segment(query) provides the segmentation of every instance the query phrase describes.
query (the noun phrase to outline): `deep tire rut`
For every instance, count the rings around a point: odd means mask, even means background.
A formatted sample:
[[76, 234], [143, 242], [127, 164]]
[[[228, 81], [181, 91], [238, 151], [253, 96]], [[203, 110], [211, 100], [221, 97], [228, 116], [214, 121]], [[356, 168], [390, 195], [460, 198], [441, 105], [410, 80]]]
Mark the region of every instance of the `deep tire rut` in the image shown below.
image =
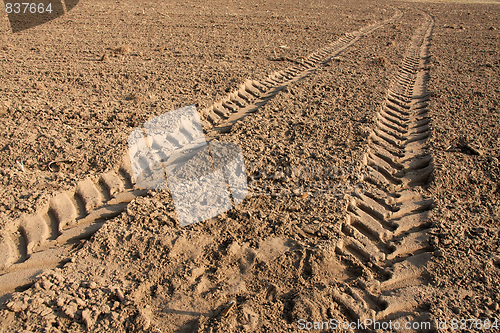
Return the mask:
[[[0, 231], [0, 301], [4, 300], [6, 295], [16, 290], [22, 290], [31, 285], [36, 277], [45, 269], [54, 268], [66, 261], [73, 246], [82, 239], [90, 238], [106, 221], [121, 214], [126, 208], [127, 204], [135, 198], [146, 194], [147, 190], [137, 188], [134, 183], [130, 162], [127, 153], [123, 158], [123, 162], [113, 170], [103, 174], [96, 178], [88, 178], [78, 183], [73, 190], [54, 194], [47, 205], [38, 209], [35, 214], [25, 214], [18, 220], [8, 223], [5, 229]], [[296, 65], [284, 70], [278, 71], [260, 81], [248, 80], [222, 100], [200, 112], [203, 128], [209, 138], [217, 133], [229, 131], [233, 124], [248, 114], [256, 111], [279, 93], [283, 88], [308, 76], [362, 38], [383, 26], [393, 22], [401, 17], [403, 12], [395, 8], [395, 14], [389, 19], [364, 27], [356, 32], [348, 33], [335, 42], [299, 61], [295, 61]], [[173, 146], [177, 145], [176, 138], [185, 136], [185, 129], [179, 128], [177, 133], [171, 134]]]
[[43, 269], [55, 267], [59, 264], [64, 263], [72, 246], [82, 239], [90, 238], [107, 220], [121, 214], [129, 202], [138, 196], [146, 194], [146, 190], [133, 188], [132, 175], [128, 159], [124, 159], [123, 163], [114, 171], [109, 171], [96, 178], [88, 178], [78, 183], [74, 190], [55, 194], [48, 203], [34, 214], [26, 214], [7, 226], [6, 230], [2, 230], [0, 242], [0, 273], [0, 295], [5, 294], [30, 283]]
[[345, 238], [338, 246], [337, 250], [363, 269], [363, 278], [357, 281], [357, 286], [341, 285], [335, 292], [335, 299], [348, 310], [348, 316], [356, 320], [370, 319], [380, 321], [397, 320], [402, 323], [426, 317], [426, 312], [412, 296], [412, 288], [425, 284], [424, 266], [432, 256], [432, 248], [429, 243], [429, 221], [433, 200], [425, 196], [422, 186], [426, 185], [433, 170], [433, 161], [427, 143], [430, 133], [428, 110], [429, 94], [426, 87], [429, 79], [429, 48], [434, 21], [432, 17], [425, 13], [423, 23], [415, 33], [402, 63], [392, 82], [391, 86], [377, 116], [376, 125], [369, 136], [369, 146], [362, 163], [372, 170], [365, 178], [366, 190], [351, 197], [346, 221], [342, 227]]

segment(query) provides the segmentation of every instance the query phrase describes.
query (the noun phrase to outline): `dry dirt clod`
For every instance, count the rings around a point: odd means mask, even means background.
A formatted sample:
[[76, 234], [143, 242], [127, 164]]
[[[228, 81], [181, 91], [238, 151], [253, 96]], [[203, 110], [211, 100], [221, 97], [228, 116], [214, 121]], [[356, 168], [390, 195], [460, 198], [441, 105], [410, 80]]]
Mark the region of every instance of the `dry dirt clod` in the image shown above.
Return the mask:
[[7, 308], [12, 311], [15, 312], [17, 312], [24, 311], [27, 307], [29, 305], [24, 302], [17, 300], [19, 301], [12, 301], [7, 304]]
[[378, 57], [373, 60], [373, 63], [382, 67], [386, 67], [388, 62], [386, 58], [384, 57]]
[[90, 330], [94, 324], [94, 320], [92, 317], [91, 311], [88, 309], [87, 309], [82, 312], [82, 318], [84, 321], [87, 328], [88, 329]]
[[71, 303], [67, 305], [62, 307], [62, 311], [70, 318], [74, 318], [77, 311], [78, 311], [78, 307], [76, 303], [75, 302], [71, 302]]
[[70, 159], [60, 159], [52, 161], [48, 164], [48, 169], [53, 172], [54, 170], [52, 168], [55, 164], [60, 163], [74, 163], [74, 160]]
[[127, 101], [133, 101], [134, 103], [138, 103], [142, 102], [145, 98], [145, 96], [135, 93], [129, 94], [126, 98]]
[[113, 49], [114, 52], [118, 54], [126, 55], [126, 54], [130, 53], [131, 50], [129, 46], [120, 46], [118, 47]]

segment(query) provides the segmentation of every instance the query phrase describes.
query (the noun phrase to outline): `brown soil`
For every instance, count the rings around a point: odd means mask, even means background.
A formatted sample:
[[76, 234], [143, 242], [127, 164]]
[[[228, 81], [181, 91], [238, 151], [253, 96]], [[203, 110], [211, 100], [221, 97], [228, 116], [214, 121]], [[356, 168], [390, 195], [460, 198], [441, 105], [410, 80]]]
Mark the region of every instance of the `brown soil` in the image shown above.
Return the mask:
[[[391, 18], [397, 6], [404, 15], [364, 37], [306, 77], [287, 86], [258, 111], [237, 122], [228, 133], [210, 134], [212, 140], [237, 143], [243, 152], [251, 191], [243, 203], [222, 215], [181, 229], [169, 191], [151, 190], [129, 202], [118, 216], [107, 220], [92, 237], [73, 243], [62, 264], [44, 271], [29, 284], [3, 296], [0, 312], [0, 332], [44, 331], [51, 332], [270, 332], [299, 331], [299, 319], [315, 322], [331, 320], [354, 321], [368, 313], [341, 299], [338, 294], [354, 296], [372, 273], [366, 273], [377, 263], [360, 260], [340, 246], [348, 237], [344, 225], [355, 186], [367, 185], [364, 155], [373, 148], [370, 134], [377, 126], [376, 119], [411, 42], [428, 13], [435, 19], [425, 70], [428, 74], [430, 136], [427, 142], [434, 167], [430, 179], [410, 189], [434, 200], [425, 231], [427, 247], [409, 253], [409, 258], [427, 252], [431, 257], [408, 287], [393, 290], [398, 302], [415, 304], [380, 319], [440, 321], [458, 319], [500, 320], [500, 133], [498, 104], [500, 99], [500, 6], [483, 4], [325, 1], [281, 3], [264, 1], [225, 3], [219, 1], [133, 4], [106, 0], [97, 2], [82, 1], [66, 15], [51, 22], [17, 34], [11, 34], [6, 16], [0, 23], [0, 183], [0, 237], [6, 237], [10, 225], [23, 214], [40, 210], [56, 192], [73, 189], [79, 181], [114, 169], [126, 151], [129, 132], [146, 121], [181, 106], [197, 103], [199, 111], [208, 107], [249, 79], [261, 80], [278, 70], [289, 68], [298, 60], [365, 26]], [[384, 304], [376, 304], [373, 311], [384, 314]], [[327, 177], [323, 170], [336, 171]]]

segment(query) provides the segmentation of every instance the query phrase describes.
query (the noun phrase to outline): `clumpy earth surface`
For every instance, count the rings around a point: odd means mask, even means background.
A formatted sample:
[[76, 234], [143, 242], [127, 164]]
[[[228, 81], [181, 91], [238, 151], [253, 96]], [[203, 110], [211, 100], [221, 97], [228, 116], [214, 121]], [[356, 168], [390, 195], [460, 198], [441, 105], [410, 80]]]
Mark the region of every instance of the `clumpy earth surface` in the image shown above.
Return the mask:
[[43, 272], [33, 283], [3, 298], [0, 313], [0, 332], [299, 332], [298, 321], [352, 321], [357, 318], [332, 296], [332, 291], [355, 286], [363, 272], [355, 260], [337, 250], [337, 243], [345, 237], [342, 230], [351, 196], [368, 172], [361, 163], [376, 116], [425, 10], [435, 21], [430, 48], [429, 113], [432, 134], [428, 142], [435, 166], [424, 192], [434, 200], [429, 241], [433, 256], [425, 267], [425, 278], [413, 291], [419, 313], [425, 312], [429, 321], [461, 319], [500, 320], [500, 87], [500, 5], [494, 4], [442, 2], [330, 1], [254, 1], [250, 2], [188, 1], [119, 2], [103, 0], [98, 2], [82, 1], [63, 17], [23, 32], [12, 35], [5, 12], [0, 18], [0, 227], [47, 203], [53, 193], [73, 188], [78, 181], [111, 170], [126, 151], [129, 132], [146, 121], [181, 106], [197, 103], [200, 110], [213, 104], [248, 79], [258, 80], [331, 43], [348, 33], [387, 19], [399, 8], [404, 15], [366, 36], [302, 80], [289, 85], [264, 106], [235, 124], [230, 132], [218, 134], [211, 140], [236, 143], [241, 149], [248, 177], [249, 194], [241, 204], [221, 215], [187, 227], [180, 227], [169, 190], [151, 190], [131, 201], [120, 215], [107, 221], [91, 238], [75, 243], [66, 263]]

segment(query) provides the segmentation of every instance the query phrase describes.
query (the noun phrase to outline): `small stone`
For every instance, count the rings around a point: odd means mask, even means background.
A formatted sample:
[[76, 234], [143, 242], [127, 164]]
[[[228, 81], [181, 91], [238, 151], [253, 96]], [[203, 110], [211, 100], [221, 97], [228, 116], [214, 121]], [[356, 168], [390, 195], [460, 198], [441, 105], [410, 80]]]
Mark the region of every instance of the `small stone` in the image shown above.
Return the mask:
[[116, 295], [121, 303], [123, 303], [125, 300], [125, 298], [121, 290], [117, 288], [116, 291]]
[[92, 289], [96, 289], [98, 287], [97, 283], [92, 281], [92, 282], [89, 283], [89, 288]]

